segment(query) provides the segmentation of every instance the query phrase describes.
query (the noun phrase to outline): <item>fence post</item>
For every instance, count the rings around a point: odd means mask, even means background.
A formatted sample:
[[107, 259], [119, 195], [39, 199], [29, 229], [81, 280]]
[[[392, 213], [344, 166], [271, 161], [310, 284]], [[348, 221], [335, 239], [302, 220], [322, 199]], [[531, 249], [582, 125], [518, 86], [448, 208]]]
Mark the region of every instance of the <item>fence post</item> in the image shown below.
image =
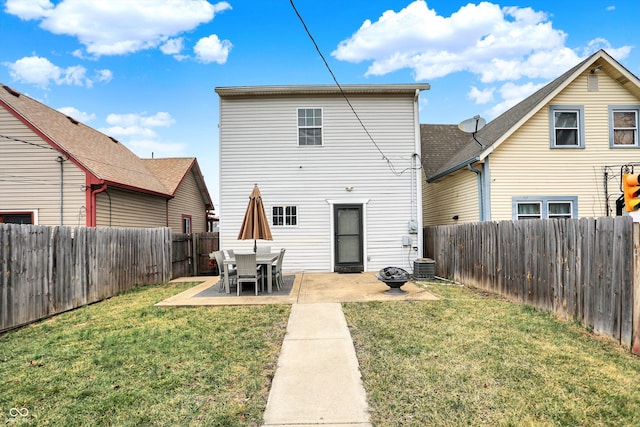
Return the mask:
[[633, 263], [632, 267], [633, 271], [633, 279], [632, 292], [634, 301], [633, 304], [633, 315], [632, 336], [635, 336], [632, 348], [632, 353], [640, 356], [640, 223], [633, 222]]
[[191, 233], [191, 245], [192, 243], [191, 257], [193, 276], [199, 276], [199, 234], [197, 233]]

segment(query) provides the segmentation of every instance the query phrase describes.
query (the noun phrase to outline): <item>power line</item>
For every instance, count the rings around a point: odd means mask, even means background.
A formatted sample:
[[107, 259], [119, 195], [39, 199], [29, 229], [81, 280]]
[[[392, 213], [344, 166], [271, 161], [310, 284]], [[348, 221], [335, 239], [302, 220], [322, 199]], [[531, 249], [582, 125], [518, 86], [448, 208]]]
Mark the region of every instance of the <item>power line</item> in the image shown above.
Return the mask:
[[17, 142], [23, 143], [41, 148], [45, 149], [49, 149], [54, 151], [58, 151], [56, 149], [50, 146], [47, 146], [41, 145], [31, 142], [15, 138], [4, 135], [0, 135], [0, 137], [11, 140]]
[[[157, 178], [157, 176], [152, 173], [145, 173], [140, 171], [140, 169], [133, 169], [124, 167], [119, 163], [111, 163], [95, 159], [87, 156], [79, 155], [75, 155], [71, 156], [81, 161], [90, 161], [104, 165], [108, 166], [112, 166], [117, 168], [121, 170], [127, 171], [134, 172], [141, 175]], [[54, 151], [58, 151], [57, 149], [50, 146], [41, 145], [31, 142], [11, 137], [4, 135], [0, 135], [0, 137], [8, 139], [17, 142], [26, 144], [37, 147]]]
[[394, 166], [390, 159], [385, 155], [372, 136], [361, 119], [347, 96], [328, 63], [302, 17], [296, 7], [293, 0], [289, 0], [291, 5], [298, 18], [302, 24], [306, 32], [333, 79], [350, 108], [365, 132], [371, 141], [387, 163], [388, 166], [394, 175], [399, 176], [406, 171], [406, 169], [399, 173], [396, 171]]

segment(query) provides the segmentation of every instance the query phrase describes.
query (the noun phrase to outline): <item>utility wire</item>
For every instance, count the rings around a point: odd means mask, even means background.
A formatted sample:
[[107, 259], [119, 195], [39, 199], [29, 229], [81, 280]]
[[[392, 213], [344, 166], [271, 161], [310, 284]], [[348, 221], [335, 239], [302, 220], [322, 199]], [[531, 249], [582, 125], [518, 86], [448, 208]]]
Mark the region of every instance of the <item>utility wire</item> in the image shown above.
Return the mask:
[[19, 139], [18, 139], [4, 135], [0, 135], [0, 137], [8, 139], [17, 142], [19, 142], [34, 146], [45, 149], [49, 149], [54, 151], [58, 151], [55, 148], [48, 146], [41, 145], [31, 142]]
[[371, 141], [387, 163], [388, 166], [394, 175], [399, 176], [403, 174], [407, 169], [399, 173], [396, 171], [394, 166], [390, 159], [385, 155], [372, 136], [359, 116], [337, 79], [335, 75], [321, 51], [305, 22], [296, 7], [293, 0], [289, 0], [291, 5], [298, 18], [302, 24], [306, 32], [333, 79], [350, 108], [365, 132]]
[[[157, 179], [157, 176], [151, 173], [145, 173], [138, 169], [133, 169], [124, 167], [118, 163], [111, 163], [95, 159], [87, 156], [78, 155], [73, 156], [80, 161], [87, 161], [87, 160], [104, 165], [108, 166], [112, 166], [122, 170], [133, 172], [145, 176], [153, 177]], [[30, 145], [49, 150], [58, 151], [58, 150], [50, 146], [46, 146], [23, 140], [3, 135], [0, 135], [0, 137], [8, 139], [13, 141], [22, 143]]]

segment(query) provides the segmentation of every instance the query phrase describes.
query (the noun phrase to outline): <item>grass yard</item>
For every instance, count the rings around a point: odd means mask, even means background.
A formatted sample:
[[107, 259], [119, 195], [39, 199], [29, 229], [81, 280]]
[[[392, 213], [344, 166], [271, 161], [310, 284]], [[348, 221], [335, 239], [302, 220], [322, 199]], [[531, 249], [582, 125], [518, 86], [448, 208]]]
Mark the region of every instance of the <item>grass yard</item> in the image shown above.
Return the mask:
[[[237, 307], [159, 308], [153, 304], [191, 287], [192, 284], [169, 284], [140, 288], [99, 303], [81, 308], [23, 328], [0, 335], [0, 423], [60, 426], [253, 426], [260, 425], [290, 311], [290, 306]], [[29, 410], [27, 416], [16, 415], [12, 408]]]
[[574, 323], [556, 321], [551, 315], [466, 288], [428, 283], [428, 289], [443, 299], [436, 302], [415, 302], [342, 304], [352, 334], [371, 408], [372, 424], [378, 426], [640, 426], [640, 359], [606, 340], [596, 338]]

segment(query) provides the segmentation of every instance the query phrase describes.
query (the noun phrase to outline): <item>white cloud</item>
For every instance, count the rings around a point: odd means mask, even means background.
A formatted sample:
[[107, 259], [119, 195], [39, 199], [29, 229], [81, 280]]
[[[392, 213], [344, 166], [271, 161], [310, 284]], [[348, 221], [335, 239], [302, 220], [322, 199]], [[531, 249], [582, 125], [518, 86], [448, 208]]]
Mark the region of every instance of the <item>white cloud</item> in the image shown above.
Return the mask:
[[22, 0], [7, 0], [5, 4], [5, 12], [17, 16], [21, 19], [26, 20], [40, 19], [49, 15], [55, 6], [48, 0], [32, 0], [28, 1]]
[[103, 82], [107, 83], [111, 81], [113, 77], [113, 72], [107, 69], [103, 69], [101, 70], [97, 70], [95, 74], [97, 76], [93, 79], [96, 81]]
[[159, 112], [153, 115], [139, 114], [134, 113], [126, 114], [109, 114], [106, 119], [107, 123], [113, 126], [126, 127], [142, 127], [146, 128], [151, 127], [168, 127], [175, 123], [175, 121], [168, 112]]
[[160, 127], [168, 128], [176, 122], [168, 112], [158, 112], [154, 114], [140, 113], [118, 114], [109, 114], [106, 119], [107, 124], [111, 127], [100, 129], [101, 132], [119, 139], [140, 157], [151, 157], [151, 152], [157, 157], [167, 157], [183, 155], [186, 150], [187, 144], [163, 142], [161, 136], [153, 129]]
[[106, 69], [96, 71], [94, 78], [87, 78], [87, 69], [81, 65], [76, 65], [63, 68], [55, 65], [46, 58], [35, 56], [31, 56], [22, 58], [13, 63], [4, 64], [9, 68], [9, 72], [12, 79], [23, 83], [34, 84], [43, 88], [47, 88], [52, 83], [58, 85], [70, 85], [92, 87], [95, 81], [108, 83], [112, 77], [111, 71]]
[[499, 90], [501, 96], [503, 101], [497, 104], [488, 110], [487, 113], [490, 119], [494, 118], [518, 103], [531, 94], [543, 87], [547, 83], [539, 83], [537, 84], [530, 82], [521, 85], [517, 85], [511, 82], [507, 82]]
[[[376, 22], [366, 21], [352, 37], [341, 42], [332, 54], [338, 59], [352, 62], [373, 61], [366, 75], [382, 75], [404, 68], [412, 69], [417, 80], [432, 79], [461, 71], [484, 74], [487, 81], [516, 79], [522, 76], [536, 77], [545, 71], [530, 67], [520, 67], [530, 56], [542, 52], [553, 54], [563, 47], [566, 34], [553, 28], [545, 13], [537, 12], [530, 8], [508, 7], [502, 8], [498, 5], [486, 2], [463, 6], [449, 17], [439, 16], [435, 10], [429, 8], [425, 1], [417, 0], [398, 12], [386, 11]], [[500, 57], [499, 63], [494, 62]]]
[[81, 112], [81, 111], [74, 107], [62, 107], [57, 110], [62, 113], [75, 119], [83, 123], [89, 122], [95, 119], [95, 114], [91, 113], [91, 114], [85, 112]]
[[154, 158], [167, 157], [175, 157], [184, 156], [187, 149], [187, 145], [182, 143], [173, 143], [161, 142], [153, 139], [135, 138], [126, 142], [126, 145], [135, 153], [140, 157], [145, 158], [156, 157]]
[[178, 54], [182, 51], [184, 43], [184, 39], [181, 37], [167, 40], [164, 44], [160, 46], [160, 50], [165, 54], [170, 55], [174, 55]]
[[[372, 61], [366, 75], [383, 75], [405, 68], [411, 69], [416, 80], [436, 79], [452, 73], [465, 71], [479, 76], [483, 82], [506, 81], [524, 78], [551, 78], [557, 76], [558, 72], [579, 62], [584, 56], [565, 46], [566, 33], [554, 28], [546, 13], [537, 11], [527, 7], [503, 7], [487, 2], [463, 6], [449, 17], [441, 16], [423, 0], [416, 0], [398, 12], [389, 9], [375, 22], [368, 20], [349, 38], [340, 42], [332, 54], [337, 59], [352, 62]], [[622, 47], [620, 53], [624, 54], [631, 47]], [[597, 50], [590, 46], [590, 54]], [[616, 49], [608, 49], [609, 53]]]
[[163, 46], [167, 48], [177, 36], [213, 19], [215, 14], [232, 8], [228, 2], [212, 4], [205, 0], [157, 0], [109, 1], [63, 0], [54, 5], [45, 0], [27, 2], [23, 0], [9, 0], [6, 4], [6, 12], [18, 16], [23, 19], [38, 19], [42, 28], [56, 34], [62, 34], [76, 37], [90, 55], [97, 57], [104, 55], [120, 55]]
[[472, 86], [467, 96], [471, 99], [477, 104], [485, 104], [491, 102], [493, 99], [494, 88], [489, 88], [481, 90], [474, 86]]
[[[355, 63], [370, 62], [365, 76], [379, 76], [405, 69], [411, 70], [416, 81], [437, 79], [454, 73], [465, 72], [475, 77], [480, 84], [470, 85], [467, 95], [478, 104], [500, 102], [488, 111], [494, 117], [509, 108], [539, 87], [599, 49], [604, 49], [619, 61], [630, 54], [632, 46], [613, 47], [605, 39], [594, 39], [586, 46], [572, 49], [566, 46], [567, 33], [554, 27], [547, 13], [527, 7], [504, 7], [485, 1], [476, 4], [470, 3], [461, 7], [449, 16], [441, 16], [423, 0], [415, 0], [399, 11], [388, 10], [375, 20], [367, 20], [348, 38], [340, 42], [332, 54], [336, 59]], [[506, 83], [497, 91], [493, 88], [483, 88], [481, 84], [494, 85], [499, 82]]]
[[201, 62], [206, 63], [216, 62], [223, 65], [226, 61], [232, 46], [231, 42], [227, 40], [220, 40], [217, 35], [214, 34], [199, 40], [194, 47], [194, 51], [196, 54], [196, 59]]
[[588, 55], [600, 49], [604, 49], [609, 54], [613, 57], [618, 60], [622, 60], [629, 56], [632, 46], [623, 46], [619, 48], [613, 48], [607, 40], [603, 38], [596, 38], [591, 40], [583, 50], [583, 55]]
[[604, 9], [607, 11], [613, 11], [617, 8], [613, 5], [609, 5], [611, 6], [608, 6]]

